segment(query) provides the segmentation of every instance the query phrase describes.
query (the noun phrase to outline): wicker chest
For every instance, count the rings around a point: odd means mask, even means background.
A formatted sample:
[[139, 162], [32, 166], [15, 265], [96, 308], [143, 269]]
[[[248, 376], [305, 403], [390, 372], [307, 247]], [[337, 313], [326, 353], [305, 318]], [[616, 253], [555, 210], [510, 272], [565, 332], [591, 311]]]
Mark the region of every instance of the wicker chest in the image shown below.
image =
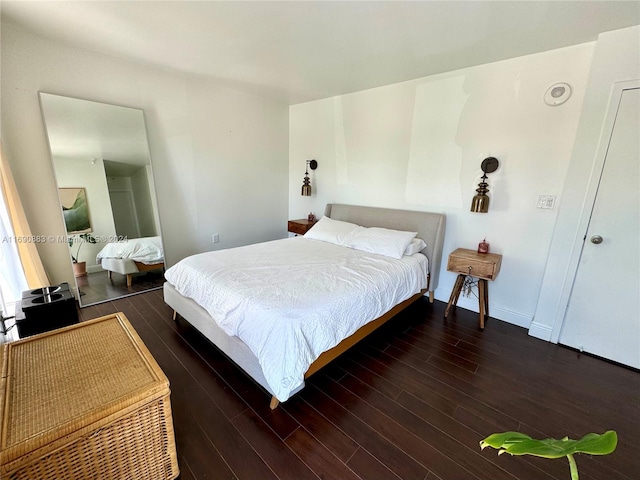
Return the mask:
[[115, 479], [156, 480], [177, 478], [178, 469], [167, 379], [124, 315], [119, 313], [3, 345], [0, 384], [0, 478], [10, 480]]

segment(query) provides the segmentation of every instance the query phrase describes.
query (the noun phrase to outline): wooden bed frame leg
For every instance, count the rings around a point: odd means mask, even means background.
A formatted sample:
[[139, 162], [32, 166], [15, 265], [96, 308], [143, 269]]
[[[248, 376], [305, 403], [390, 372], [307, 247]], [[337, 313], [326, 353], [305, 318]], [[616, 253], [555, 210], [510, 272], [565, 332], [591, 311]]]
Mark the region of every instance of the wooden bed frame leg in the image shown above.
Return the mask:
[[108, 279], [111, 280], [112, 278], [112, 273], [109, 269], [107, 272], [108, 272]]
[[278, 406], [279, 404], [279, 400], [274, 396], [272, 396], [270, 403], [270, 408], [271, 410], [275, 410]]
[[131, 274], [127, 274], [126, 276], [127, 282], [127, 287], [131, 287], [132, 283], [132, 276]]
[[429, 303], [434, 303], [434, 291], [429, 291]]
[[173, 310], [173, 314], [172, 317], [173, 321], [176, 321], [177, 317], [177, 311], [175, 310]]

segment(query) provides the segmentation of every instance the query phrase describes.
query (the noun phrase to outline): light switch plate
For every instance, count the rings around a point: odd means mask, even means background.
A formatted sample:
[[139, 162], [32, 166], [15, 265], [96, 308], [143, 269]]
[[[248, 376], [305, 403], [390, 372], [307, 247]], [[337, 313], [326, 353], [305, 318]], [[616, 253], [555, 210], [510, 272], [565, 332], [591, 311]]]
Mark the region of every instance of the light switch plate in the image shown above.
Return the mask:
[[556, 197], [555, 195], [539, 195], [537, 204], [537, 208], [544, 209], [552, 209], [555, 207], [555, 203]]

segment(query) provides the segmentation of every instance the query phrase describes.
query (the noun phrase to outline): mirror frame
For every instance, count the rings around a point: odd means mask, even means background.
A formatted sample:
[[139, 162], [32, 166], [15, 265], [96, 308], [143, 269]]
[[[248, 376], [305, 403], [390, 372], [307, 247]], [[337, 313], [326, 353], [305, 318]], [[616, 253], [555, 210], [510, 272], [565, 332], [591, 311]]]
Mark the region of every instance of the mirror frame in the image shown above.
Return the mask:
[[[152, 244], [147, 247], [153, 249], [158, 247], [162, 256], [162, 261], [158, 262], [153, 258], [150, 265], [125, 259], [120, 262], [111, 262], [112, 258], [103, 258], [102, 263], [97, 263], [89, 268], [96, 271], [88, 274], [103, 272], [108, 279], [103, 282], [102, 278], [92, 275], [97, 290], [93, 290], [92, 299], [84, 302], [81, 298], [85, 295], [83, 288], [87, 291], [92, 287], [87, 287], [91, 277], [84, 278], [74, 272], [74, 279], [76, 290], [76, 298], [81, 308], [102, 303], [148, 291], [160, 289], [164, 281], [164, 250], [162, 236], [162, 228], [159, 215], [156, 181], [153, 169], [150, 145], [145, 112], [140, 108], [114, 104], [40, 91], [38, 93], [45, 135], [47, 142], [54, 178], [58, 191], [58, 200], [62, 215], [62, 231], [67, 232], [64, 210], [60, 195], [60, 188], [69, 188], [69, 186], [60, 186], [60, 173], [59, 168], [56, 164], [56, 157], [64, 157], [64, 155], [54, 154], [55, 147], [52, 143], [51, 132], [51, 125], [52, 119], [47, 120], [47, 109], [52, 116], [51, 107], [47, 107], [47, 99], [54, 98], [76, 102], [83, 102], [76, 105], [81, 108], [104, 109], [108, 111], [114, 108], [121, 108], [132, 112], [129, 117], [135, 117], [139, 111], [142, 129], [137, 132], [136, 138], [138, 151], [141, 152], [142, 139], [144, 139], [145, 163], [136, 162], [140, 167], [144, 166], [144, 172], [140, 175], [147, 180], [142, 183], [148, 190], [148, 197], [144, 191], [141, 197], [145, 200], [136, 202], [134, 189], [130, 186], [131, 182], [130, 176], [127, 186], [123, 192], [128, 188], [133, 204], [133, 217], [137, 217], [136, 211], [141, 203], [145, 207], [140, 209], [148, 211], [142, 217], [147, 219], [146, 224], [154, 227], [157, 242], [150, 237], [143, 237], [145, 242], [153, 240]], [[86, 158], [87, 164], [91, 164], [91, 169], [99, 162], [104, 178], [104, 185], [107, 196], [102, 191], [100, 206], [104, 213], [107, 209], [111, 214], [111, 218], [104, 221], [111, 224], [106, 230], [113, 231], [115, 235], [101, 235], [93, 222], [94, 217], [89, 209], [87, 213], [91, 224], [92, 232], [81, 240], [90, 243], [95, 243], [89, 239], [92, 237], [100, 243], [104, 240], [112, 249], [103, 251], [110, 252], [115, 248], [121, 249], [122, 245], [117, 244], [123, 240], [123, 236], [119, 234], [112, 205], [113, 200], [112, 189], [117, 191], [117, 177], [110, 177], [107, 172], [105, 162], [115, 163], [115, 161], [103, 157], [104, 140], [96, 137], [94, 142], [83, 142], [84, 146], [94, 144], [95, 154], [85, 155], [91, 148], [79, 154], [77, 161]], [[139, 273], [145, 273], [149, 274], [151, 270], [161, 270], [163, 271], [159, 279], [154, 279], [152, 273], [146, 276], [153, 280], [146, 285], [133, 286], [133, 275]], [[74, 243], [69, 242], [69, 260], [74, 270], [76, 264], [72, 249]], [[78, 235], [66, 233], [68, 239], [73, 238], [77, 241]], [[85, 209], [91, 208], [91, 203], [87, 197]], [[121, 277], [112, 275], [112, 271], [123, 276]], [[74, 186], [74, 188], [86, 188], [83, 186]], [[109, 186], [109, 181], [116, 186]], [[82, 244], [75, 248], [81, 249]], [[108, 198], [108, 202], [105, 202], [104, 198]], [[92, 125], [87, 125], [88, 130]], [[96, 179], [101, 174], [96, 174]], [[121, 283], [126, 282], [126, 287]], [[105, 269], [105, 263], [109, 269]], [[104, 294], [95, 293], [99, 291]], [[123, 124], [122, 129], [126, 128]]]

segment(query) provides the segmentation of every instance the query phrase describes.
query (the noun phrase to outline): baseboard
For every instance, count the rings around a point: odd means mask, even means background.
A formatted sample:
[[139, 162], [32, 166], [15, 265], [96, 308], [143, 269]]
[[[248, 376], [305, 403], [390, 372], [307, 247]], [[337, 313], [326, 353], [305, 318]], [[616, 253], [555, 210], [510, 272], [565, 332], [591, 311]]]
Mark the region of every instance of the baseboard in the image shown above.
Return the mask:
[[[490, 317], [518, 326], [529, 329], [533, 319], [533, 315], [527, 315], [507, 309], [498, 305], [493, 304], [489, 301], [489, 309]], [[478, 299], [474, 296], [467, 298], [462, 296], [458, 299], [457, 306], [458, 308], [462, 308], [476, 312], [479, 312]]]
[[534, 337], [540, 339], [551, 342], [552, 334], [553, 330], [551, 326], [539, 324], [535, 322], [531, 322], [531, 325], [529, 329], [529, 335]]
[[104, 270], [101, 265], [90, 265], [86, 267], [86, 271], [89, 273], [96, 273], [103, 272]]

